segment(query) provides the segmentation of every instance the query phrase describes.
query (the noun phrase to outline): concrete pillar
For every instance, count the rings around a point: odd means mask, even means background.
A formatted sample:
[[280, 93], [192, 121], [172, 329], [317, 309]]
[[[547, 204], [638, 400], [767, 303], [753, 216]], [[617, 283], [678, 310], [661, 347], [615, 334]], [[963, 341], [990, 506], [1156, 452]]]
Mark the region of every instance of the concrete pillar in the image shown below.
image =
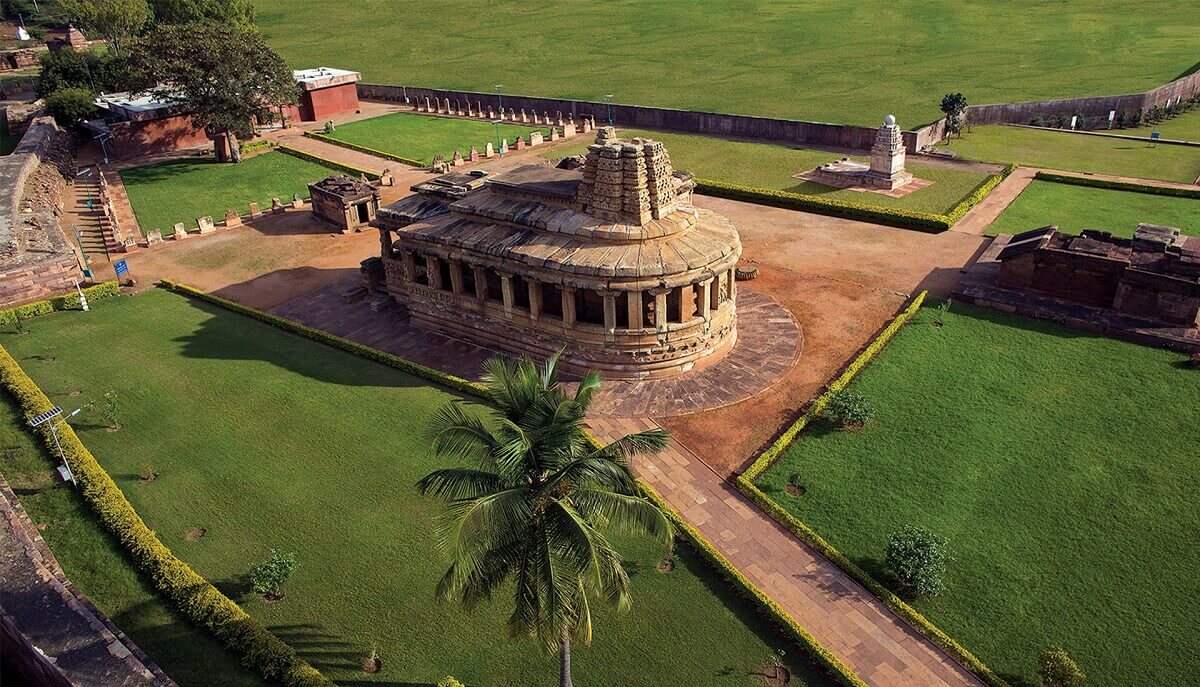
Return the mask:
[[608, 292], [603, 295], [604, 325], [606, 332], [611, 334], [616, 330], [616, 299], [615, 292]]
[[505, 316], [511, 318], [514, 306], [514, 298], [512, 280], [512, 275], [500, 273], [503, 304]]
[[475, 281], [475, 297], [480, 301], [486, 301], [487, 297], [487, 273], [486, 268], [479, 266], [473, 266], [474, 277]]
[[654, 325], [657, 331], [665, 331], [667, 324], [667, 291], [654, 294], [655, 302], [655, 320]]
[[562, 299], [562, 308], [563, 324], [568, 328], [574, 327], [576, 320], [576, 300], [575, 302], [576, 289], [568, 287], [562, 287], [561, 295]]
[[541, 283], [537, 281], [526, 279], [529, 304], [530, 316], [532, 320], [539, 320], [542, 307], [542, 298]]
[[635, 330], [639, 330], [644, 328], [644, 316], [642, 302], [642, 293], [639, 291], [626, 292], [626, 297], [627, 319], [629, 328]]
[[440, 260], [436, 257], [431, 255], [425, 257], [427, 274], [430, 286], [440, 291], [443, 287], [440, 268]]
[[463, 281], [462, 264], [457, 261], [449, 261], [451, 289], [455, 295], [463, 295]]
[[699, 302], [698, 315], [706, 321], [711, 318], [711, 304], [710, 300], [712, 279], [708, 279], [698, 283], [697, 287], [699, 290]]

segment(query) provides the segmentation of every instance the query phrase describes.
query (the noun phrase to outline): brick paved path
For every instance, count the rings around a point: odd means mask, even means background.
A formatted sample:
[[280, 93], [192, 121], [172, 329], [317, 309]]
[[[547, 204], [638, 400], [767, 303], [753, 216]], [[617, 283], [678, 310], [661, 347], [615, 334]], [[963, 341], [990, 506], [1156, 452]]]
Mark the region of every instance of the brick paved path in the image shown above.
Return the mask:
[[[711, 542], [725, 557], [865, 682], [877, 687], [922, 687], [961, 686], [982, 687], [983, 683], [915, 630], [834, 565], [778, 524], [674, 439], [667, 451], [650, 458], [635, 459], [635, 471]], [[600, 441], [610, 441], [626, 434], [659, 426], [651, 419], [590, 418], [587, 425]]]
[[0, 612], [77, 687], [175, 687], [174, 683], [140, 649], [69, 582], [5, 480], [0, 475], [0, 581]]

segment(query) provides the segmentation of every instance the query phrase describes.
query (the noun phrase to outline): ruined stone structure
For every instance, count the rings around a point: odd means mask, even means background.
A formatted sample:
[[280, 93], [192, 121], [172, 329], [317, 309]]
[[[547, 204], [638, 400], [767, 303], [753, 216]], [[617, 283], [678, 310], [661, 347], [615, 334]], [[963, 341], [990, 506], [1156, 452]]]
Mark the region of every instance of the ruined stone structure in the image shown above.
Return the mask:
[[892, 191], [914, 182], [913, 175], [905, 170], [905, 149], [901, 132], [893, 115], [888, 115], [877, 131], [870, 155], [870, 164], [866, 165], [844, 158], [838, 161], [821, 165], [804, 177], [826, 185], [842, 188], [855, 187]]
[[1182, 236], [1179, 229], [1141, 223], [1135, 232], [1133, 240], [1117, 238], [1106, 232], [1085, 230], [1078, 236], [1060, 233], [1053, 225], [1014, 235], [997, 256], [1000, 266], [998, 284], [1001, 288], [1040, 292], [1062, 299], [1090, 306], [1109, 309], [1127, 315], [1183, 326], [1200, 326], [1200, 238]]
[[345, 175], [332, 176], [308, 186], [310, 192], [314, 216], [335, 226], [343, 233], [359, 229], [374, 220], [379, 209], [380, 191], [376, 185], [363, 179], [354, 179]]
[[414, 324], [515, 353], [541, 357], [565, 347], [564, 363], [574, 370], [593, 369], [610, 378], [666, 377], [712, 363], [729, 351], [736, 341], [734, 269], [742, 251], [738, 233], [725, 217], [689, 206], [694, 182], [690, 174], [675, 172], [661, 143], [646, 139], [618, 140], [612, 127], [603, 127], [579, 169], [564, 169], [530, 164], [495, 177], [454, 174], [413, 187], [418, 194], [380, 209], [376, 222], [381, 238], [381, 260], [364, 262], [365, 285], [384, 289], [407, 307]]

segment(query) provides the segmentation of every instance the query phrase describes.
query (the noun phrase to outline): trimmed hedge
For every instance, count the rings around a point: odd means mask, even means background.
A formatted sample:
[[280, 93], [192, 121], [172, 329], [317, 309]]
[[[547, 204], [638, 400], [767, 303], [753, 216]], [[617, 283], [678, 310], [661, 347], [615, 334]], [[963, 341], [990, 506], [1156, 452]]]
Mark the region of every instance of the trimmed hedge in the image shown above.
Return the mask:
[[352, 166], [330, 160], [319, 156], [284, 145], [280, 145], [277, 149], [279, 152], [329, 168], [335, 171], [338, 171], [355, 176], [360, 175], [364, 175], [369, 179], [374, 180], [378, 179], [381, 175]]
[[[157, 591], [170, 601], [183, 616], [209, 630], [227, 647], [241, 656], [243, 664], [260, 672], [265, 678], [278, 681], [287, 687], [333, 687], [333, 683], [297, 655], [295, 651], [218, 590], [165, 547], [136, 512], [118, 486], [79, 439], [68, 423], [61, 423], [58, 434], [59, 445], [77, 481], [82, 498], [91, 507], [100, 523], [122, 546], [135, 566]], [[54, 405], [5, 349], [0, 345], [0, 384], [15, 399], [26, 419], [50, 409]], [[56, 451], [48, 423], [35, 429], [52, 456]]]
[[1106, 189], [1200, 200], [1200, 188], [1192, 189], [1167, 186], [1147, 185], [1093, 177], [1087, 177], [1039, 171], [1035, 175], [1036, 180], [1065, 184]]
[[273, 141], [266, 139], [260, 139], [252, 141], [239, 143], [239, 152], [243, 155], [248, 155], [271, 149], [277, 145]]
[[[15, 324], [17, 319], [23, 320], [57, 311], [81, 308], [79, 293], [73, 292], [64, 295], [31, 303], [0, 311], [0, 325]], [[115, 281], [108, 281], [82, 289], [84, 295], [90, 302], [112, 297], [120, 294], [119, 284]]]
[[[697, 552], [736, 588], [756, 604], [762, 613], [777, 624], [791, 639], [804, 648], [845, 687], [867, 687], [866, 683], [858, 677], [744, 575], [697, 531], [693, 528], [659, 495], [650, 486], [639, 480], [639, 485], [646, 497], [657, 505], [696, 548]], [[211, 303], [348, 352], [403, 370], [458, 391], [487, 400], [486, 388], [482, 385], [417, 364], [394, 355], [233, 302], [176, 282], [164, 280], [160, 283], [164, 288]], [[593, 445], [599, 447], [597, 440], [589, 435]], [[916, 303], [923, 299], [923, 293]]]
[[1010, 687], [1007, 682], [994, 673], [988, 666], [850, 560], [843, 554], [757, 487], [753, 482], [777, 460], [809, 422], [816, 417], [835, 394], [844, 389], [881, 352], [897, 333], [919, 310], [926, 296], [923, 291], [908, 307], [895, 318], [847, 367], [810, 406], [808, 410], [781, 434], [734, 482], [738, 489], [782, 525], [848, 574], [893, 611], [991, 687]]
[[428, 163], [382, 151], [356, 144], [340, 140], [321, 133], [309, 131], [305, 131], [304, 136], [322, 141], [334, 145], [379, 157], [396, 161], [408, 165], [416, 167], [429, 167]]
[[171, 291], [213, 304], [332, 347], [390, 366], [461, 392], [483, 397], [486, 393], [481, 385], [419, 364], [339, 336], [264, 312], [208, 293], [180, 283], [164, 279], [159, 284]]
[[930, 233], [938, 233], [948, 230], [964, 216], [970, 209], [984, 198], [1017, 167], [1010, 163], [1000, 172], [986, 178], [944, 215], [877, 206], [779, 190], [756, 188], [707, 179], [696, 178], [696, 193], [802, 211], [869, 222]]

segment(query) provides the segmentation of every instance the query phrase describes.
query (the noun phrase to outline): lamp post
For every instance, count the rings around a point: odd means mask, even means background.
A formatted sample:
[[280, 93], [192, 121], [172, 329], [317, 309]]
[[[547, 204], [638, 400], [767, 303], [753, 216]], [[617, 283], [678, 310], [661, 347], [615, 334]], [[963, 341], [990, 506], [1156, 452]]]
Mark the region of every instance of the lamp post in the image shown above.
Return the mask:
[[30, 427], [37, 427], [44, 423], [49, 422], [49, 426], [55, 445], [63, 464], [60, 471], [64, 479], [76, 484], [75, 478], [67, 461], [57, 434], [57, 418], [59, 422], [65, 422], [80, 412], [82, 408], [77, 409], [68, 415], [62, 416], [62, 407], [56, 406], [55, 407], [31, 419], [28, 423]]
[[614, 94], [609, 94], [604, 96], [607, 112], [607, 123], [609, 126], [613, 126], [612, 111], [612, 105]]
[[[493, 88], [498, 98], [499, 114], [499, 119], [502, 120], [504, 115], [502, 94], [501, 90], [503, 86], [500, 84], [496, 84]], [[496, 141], [495, 144], [498, 152], [500, 147], [500, 143], [499, 120], [493, 120]]]

